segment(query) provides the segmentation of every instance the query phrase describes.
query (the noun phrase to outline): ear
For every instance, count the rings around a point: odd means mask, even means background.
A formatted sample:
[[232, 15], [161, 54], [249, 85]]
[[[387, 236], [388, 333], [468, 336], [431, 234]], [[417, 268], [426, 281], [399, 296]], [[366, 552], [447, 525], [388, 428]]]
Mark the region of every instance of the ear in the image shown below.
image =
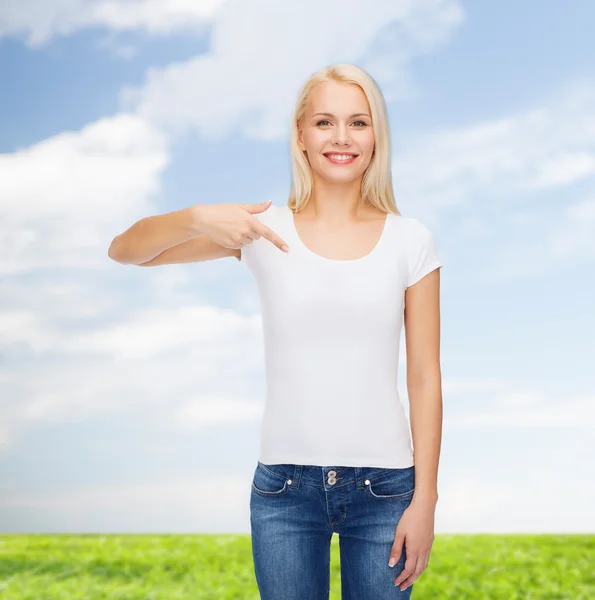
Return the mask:
[[301, 150], [304, 151], [306, 150], [303, 140], [303, 138], [301, 130], [298, 129], [298, 144]]

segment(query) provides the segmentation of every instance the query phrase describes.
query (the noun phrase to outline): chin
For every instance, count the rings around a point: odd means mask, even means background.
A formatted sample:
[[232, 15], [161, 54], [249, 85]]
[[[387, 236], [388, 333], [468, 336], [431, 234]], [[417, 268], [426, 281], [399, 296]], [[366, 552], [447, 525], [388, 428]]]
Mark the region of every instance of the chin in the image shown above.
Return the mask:
[[325, 169], [317, 172], [318, 176], [330, 182], [344, 183], [348, 183], [354, 181], [358, 179], [362, 176], [366, 169], [363, 170], [353, 171], [346, 168], [343, 173], [339, 173], [334, 170]]

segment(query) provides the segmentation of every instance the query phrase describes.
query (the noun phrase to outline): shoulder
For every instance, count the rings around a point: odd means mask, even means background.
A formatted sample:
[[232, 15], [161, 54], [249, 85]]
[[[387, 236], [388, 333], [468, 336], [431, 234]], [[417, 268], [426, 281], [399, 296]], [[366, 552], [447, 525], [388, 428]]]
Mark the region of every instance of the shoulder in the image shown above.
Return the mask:
[[416, 218], [393, 213], [389, 213], [389, 219], [388, 223], [392, 223], [392, 227], [396, 237], [406, 244], [413, 242], [423, 236], [427, 228], [423, 223]]
[[417, 218], [413, 217], [402, 217], [402, 221], [403, 233], [402, 237], [406, 246], [405, 253], [407, 257], [409, 268], [409, 272], [407, 282], [407, 286], [411, 286], [428, 273], [436, 268], [441, 267], [443, 264], [438, 252], [435, 239], [433, 233], [427, 225]]
[[400, 237], [406, 246], [414, 250], [421, 248], [429, 244], [434, 243], [434, 237], [430, 228], [423, 222], [417, 218], [394, 214], [393, 219]]
[[398, 227], [400, 227], [409, 240], [413, 241], [424, 238], [431, 234], [430, 228], [417, 218], [395, 214], [393, 216]]

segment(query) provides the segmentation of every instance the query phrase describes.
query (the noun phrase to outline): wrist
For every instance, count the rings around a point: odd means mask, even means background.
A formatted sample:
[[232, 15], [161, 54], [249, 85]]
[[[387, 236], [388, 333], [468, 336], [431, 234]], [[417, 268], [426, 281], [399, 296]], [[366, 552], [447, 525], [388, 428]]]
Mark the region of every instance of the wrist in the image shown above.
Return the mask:
[[435, 507], [438, 501], [438, 494], [436, 493], [420, 491], [415, 491], [412, 500], [412, 502], [429, 506], [433, 506]]
[[203, 233], [204, 221], [204, 215], [203, 206], [199, 205], [194, 205], [187, 208], [188, 213], [189, 217], [189, 224], [191, 231], [197, 235]]

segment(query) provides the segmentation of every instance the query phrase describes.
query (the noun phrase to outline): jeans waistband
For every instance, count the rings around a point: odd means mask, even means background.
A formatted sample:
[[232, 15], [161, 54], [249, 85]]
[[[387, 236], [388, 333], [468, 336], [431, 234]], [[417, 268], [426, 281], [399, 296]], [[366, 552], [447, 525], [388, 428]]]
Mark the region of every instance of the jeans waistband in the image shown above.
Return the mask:
[[389, 468], [373, 467], [329, 466], [288, 464], [265, 464], [258, 461], [259, 465], [274, 475], [291, 480], [291, 487], [298, 487], [302, 483], [321, 487], [338, 488], [355, 482], [358, 490], [364, 488], [366, 479], [372, 481], [394, 472], [400, 471], [406, 474], [410, 471], [413, 476], [414, 466], [403, 468]]

